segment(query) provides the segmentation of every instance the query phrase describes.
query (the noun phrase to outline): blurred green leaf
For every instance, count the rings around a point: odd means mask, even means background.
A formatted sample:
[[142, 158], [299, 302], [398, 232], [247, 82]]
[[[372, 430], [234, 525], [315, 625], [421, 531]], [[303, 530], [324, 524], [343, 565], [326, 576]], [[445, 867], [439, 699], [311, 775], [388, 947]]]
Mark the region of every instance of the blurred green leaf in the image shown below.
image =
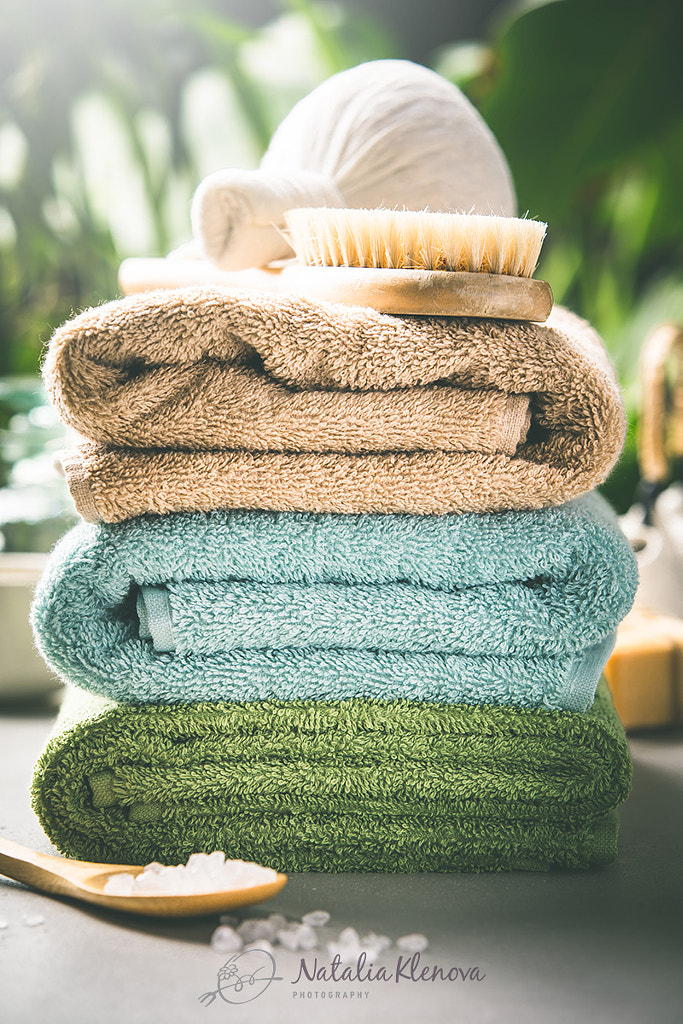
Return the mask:
[[496, 46], [499, 74], [496, 86], [483, 105], [483, 112], [516, 172], [521, 207], [538, 214], [569, 205], [577, 183], [637, 157], [646, 145], [658, 142], [674, 120], [680, 120], [683, 77], [680, 42], [683, 37], [683, 4], [660, 0], [550, 0], [511, 18], [502, 26]]
[[517, 190], [520, 210], [548, 221], [549, 229], [537, 275], [551, 282], [556, 299], [590, 320], [608, 344], [619, 374], [631, 420], [629, 442], [607, 490], [621, 511], [632, 499], [637, 473], [633, 432], [638, 403], [638, 352], [649, 329], [666, 319], [683, 322], [683, 206], [680, 196], [683, 173], [683, 61], [679, 53], [683, 32], [683, 4], [665, 0], [536, 0], [510, 7], [477, 61], [466, 62], [468, 51], [461, 46], [441, 54], [443, 70], [461, 83], [487, 120], [508, 158]]
[[[97, 0], [4, 0], [0, 13], [0, 373], [36, 372], [43, 347], [54, 328], [77, 308], [113, 297], [117, 293], [116, 277], [121, 258], [130, 255], [119, 216], [122, 196], [130, 195], [128, 218], [134, 225], [136, 238], [146, 237], [144, 254], [161, 255], [188, 236], [190, 196], [206, 169], [198, 147], [196, 82], [202, 81], [201, 97], [217, 97], [230, 119], [221, 129], [227, 139], [222, 152], [260, 155], [287, 109], [327, 74], [362, 60], [384, 55], [385, 35], [364, 15], [350, 17], [342, 7], [295, 0], [280, 0], [285, 15], [309, 36], [311, 46], [299, 58], [295, 80], [284, 82], [277, 77], [292, 35], [267, 27], [256, 30], [239, 25], [221, 12], [219, 0]], [[267, 41], [268, 65], [250, 59], [255, 48]], [[222, 76], [225, 92], [210, 91], [210, 71]], [[104, 148], [116, 158], [102, 169]], [[191, 92], [195, 124], [188, 124]], [[15, 171], [6, 153], [15, 153]], [[221, 153], [220, 138], [211, 153]]]
[[484, 81], [491, 72], [494, 62], [494, 56], [491, 47], [485, 43], [467, 41], [442, 47], [436, 54], [433, 64], [436, 71], [451, 81], [461, 89], [468, 92], [475, 101], [478, 94], [485, 94]]

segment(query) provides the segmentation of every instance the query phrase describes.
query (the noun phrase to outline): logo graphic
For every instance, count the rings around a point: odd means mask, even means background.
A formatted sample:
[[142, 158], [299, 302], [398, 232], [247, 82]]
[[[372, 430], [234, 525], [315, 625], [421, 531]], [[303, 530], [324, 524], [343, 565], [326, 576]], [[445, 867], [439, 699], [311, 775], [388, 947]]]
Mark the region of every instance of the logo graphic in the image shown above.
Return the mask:
[[264, 993], [273, 981], [284, 980], [275, 974], [276, 964], [272, 955], [267, 950], [256, 948], [233, 954], [218, 971], [216, 990], [204, 993], [198, 1000], [206, 1006], [211, 1005], [217, 997], [230, 1004], [242, 1004], [254, 1000]]

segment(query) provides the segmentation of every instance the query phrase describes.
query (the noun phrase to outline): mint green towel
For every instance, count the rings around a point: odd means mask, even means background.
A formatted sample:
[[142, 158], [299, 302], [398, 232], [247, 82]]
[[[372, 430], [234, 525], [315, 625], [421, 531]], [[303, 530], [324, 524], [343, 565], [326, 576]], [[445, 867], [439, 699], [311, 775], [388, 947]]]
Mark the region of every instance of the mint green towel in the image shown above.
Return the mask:
[[113, 526], [78, 525], [56, 548], [36, 595], [33, 614], [37, 643], [48, 662], [65, 680], [118, 701], [146, 702], [288, 700], [407, 699], [552, 707], [582, 712], [590, 706], [619, 621], [629, 609], [636, 586], [635, 560], [610, 508], [594, 494], [557, 508], [525, 512], [431, 516], [231, 512], [143, 517]]
[[604, 681], [588, 713], [394, 701], [266, 702], [173, 705], [118, 705], [71, 688], [54, 734], [36, 768], [33, 791], [34, 807], [50, 839], [68, 856], [99, 861], [138, 863], [185, 861], [191, 852], [221, 849], [229, 856], [255, 860], [285, 871], [430, 871], [579, 868], [608, 863], [616, 857], [617, 808], [629, 792], [631, 767], [627, 744]]

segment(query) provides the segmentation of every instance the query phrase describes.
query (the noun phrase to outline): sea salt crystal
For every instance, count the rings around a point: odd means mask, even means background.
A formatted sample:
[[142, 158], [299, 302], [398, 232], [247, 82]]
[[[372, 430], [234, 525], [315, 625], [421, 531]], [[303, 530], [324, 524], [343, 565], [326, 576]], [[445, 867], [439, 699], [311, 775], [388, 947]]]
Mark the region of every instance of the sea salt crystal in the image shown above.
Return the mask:
[[264, 939], [259, 939], [244, 945], [244, 951], [253, 950], [261, 950], [268, 953], [272, 956], [276, 954], [273, 946], [267, 939], [263, 938]]
[[[154, 882], [154, 887], [158, 890], [165, 890], [171, 892], [175, 891], [180, 881], [180, 877], [175, 866], [167, 866], [162, 869], [164, 870], [147, 877]], [[147, 873], [143, 871], [143, 875]], [[138, 886], [141, 884], [138, 881]]]
[[342, 964], [350, 964], [356, 962], [362, 951], [361, 947], [342, 943], [328, 942], [327, 948], [330, 958], [333, 959], [338, 956], [339, 960]]
[[[219, 872], [223, 869], [225, 862], [225, 854], [221, 851], [214, 851], [206, 857], [205, 864], [207, 871], [212, 872], [214, 871]], [[196, 859], [195, 864], [202, 855], [193, 855]]]
[[217, 851], [210, 854], [202, 853], [191, 854], [187, 864], [165, 866], [156, 862], [149, 864], [135, 877], [125, 874], [114, 875], [106, 882], [104, 893], [118, 895], [188, 895], [253, 887], [275, 881], [277, 874], [274, 870], [251, 862], [226, 859], [223, 852]]
[[279, 931], [277, 935], [278, 941], [287, 949], [291, 951], [302, 950], [309, 950], [315, 948], [318, 943], [317, 937], [315, 931], [309, 926], [305, 924], [293, 924]]
[[380, 935], [372, 932], [361, 938], [361, 945], [364, 951], [370, 955], [377, 956], [385, 950], [391, 947], [391, 940], [388, 936]]
[[266, 939], [271, 941], [275, 938], [276, 930], [272, 923], [268, 920], [259, 918], [257, 919], [247, 919], [241, 922], [237, 929], [237, 932], [245, 943], [250, 943], [259, 939]]
[[268, 920], [272, 926], [275, 932], [275, 936], [281, 930], [287, 927], [288, 923], [287, 919], [284, 915], [277, 913], [272, 913], [268, 916]]
[[280, 944], [290, 951], [294, 951], [298, 949], [298, 936], [296, 927], [290, 926], [282, 929], [277, 933], [277, 939]]
[[333, 958], [338, 955], [341, 963], [355, 963], [363, 953], [371, 961], [391, 946], [390, 937], [370, 932], [361, 939], [356, 929], [352, 927], [347, 927], [340, 933], [336, 942], [327, 943], [328, 954]]
[[341, 931], [338, 937], [338, 943], [342, 945], [355, 946], [360, 946], [360, 936], [356, 929], [352, 927], [347, 927]]
[[106, 894], [117, 895], [133, 895], [134, 878], [131, 874], [125, 873], [120, 873], [112, 876], [108, 879], [103, 890]]
[[352, 963], [356, 962], [363, 951], [360, 941], [360, 937], [357, 931], [352, 927], [347, 927], [340, 933], [337, 942], [328, 942], [327, 946], [328, 952], [331, 958], [338, 957], [341, 963]]
[[163, 870], [164, 870], [165, 866], [159, 862], [152, 862], [145, 866], [145, 873], [151, 874], [157, 874]]
[[297, 928], [299, 950], [309, 950], [315, 948], [318, 943], [318, 938], [314, 929], [308, 923], [303, 923]]
[[24, 925], [28, 927], [34, 927], [42, 925], [45, 923], [45, 918], [40, 914], [31, 914], [27, 915], [24, 915], [23, 920]]
[[[193, 853], [189, 858], [186, 865], [189, 872], [193, 874], [203, 873], [208, 862], [208, 858], [206, 854], [202, 853]], [[215, 861], [219, 861], [217, 857]]]
[[4, 929], [8, 928], [8, 921], [4, 919], [0, 919], [0, 930], [4, 930]]
[[241, 936], [232, 928], [227, 926], [219, 926], [213, 933], [211, 939], [211, 947], [214, 952], [225, 954], [240, 951], [244, 945]]
[[[151, 893], [157, 894], [159, 892], [160, 884], [158, 880], [158, 875], [155, 873], [148, 874], [146, 871], [137, 876], [130, 891], [131, 895], [134, 887], [136, 893], [144, 894]], [[108, 888], [109, 883], [105, 887], [105, 892], [112, 891]]]
[[428, 947], [429, 943], [427, 938], [422, 934], [415, 933], [403, 936], [396, 941], [396, 945], [398, 949], [404, 952], [415, 953], [420, 953], [425, 951]]
[[303, 924], [313, 927], [321, 927], [327, 924], [330, 919], [330, 913], [326, 911], [316, 910], [303, 915], [301, 919]]

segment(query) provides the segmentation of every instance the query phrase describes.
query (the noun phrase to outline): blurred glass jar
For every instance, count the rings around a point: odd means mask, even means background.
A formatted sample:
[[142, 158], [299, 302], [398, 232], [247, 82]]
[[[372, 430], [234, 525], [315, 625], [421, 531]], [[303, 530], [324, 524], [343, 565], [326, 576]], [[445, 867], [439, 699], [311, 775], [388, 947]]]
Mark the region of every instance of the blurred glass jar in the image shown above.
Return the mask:
[[54, 465], [54, 453], [70, 443], [67, 430], [59, 424], [55, 412], [47, 403], [39, 379], [0, 379], [0, 699], [32, 697], [43, 694], [58, 685], [58, 680], [51, 674], [34, 648], [28, 617], [34, 588], [43, 571], [48, 552], [57, 540], [77, 519], [65, 482]]

